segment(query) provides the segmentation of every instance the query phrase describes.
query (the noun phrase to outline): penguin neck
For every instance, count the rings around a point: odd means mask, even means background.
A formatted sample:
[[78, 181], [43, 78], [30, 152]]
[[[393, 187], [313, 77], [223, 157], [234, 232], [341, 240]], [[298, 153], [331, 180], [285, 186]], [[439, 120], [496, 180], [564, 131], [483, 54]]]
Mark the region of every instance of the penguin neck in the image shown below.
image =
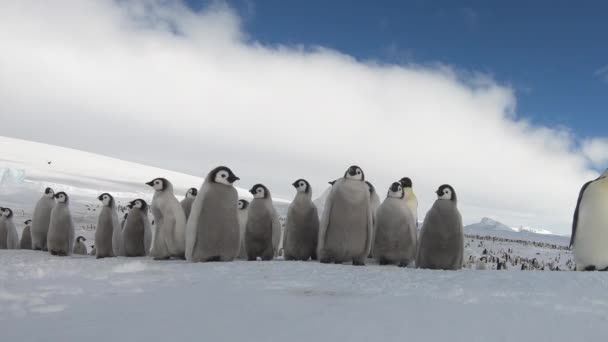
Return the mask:
[[294, 202], [300, 203], [307, 202], [311, 202], [312, 200], [312, 194], [309, 190], [309, 192], [298, 192], [295, 197], [294, 200]]
[[405, 200], [416, 199], [416, 197], [414, 193], [412, 188], [404, 188], [404, 194], [405, 194], [404, 198]]

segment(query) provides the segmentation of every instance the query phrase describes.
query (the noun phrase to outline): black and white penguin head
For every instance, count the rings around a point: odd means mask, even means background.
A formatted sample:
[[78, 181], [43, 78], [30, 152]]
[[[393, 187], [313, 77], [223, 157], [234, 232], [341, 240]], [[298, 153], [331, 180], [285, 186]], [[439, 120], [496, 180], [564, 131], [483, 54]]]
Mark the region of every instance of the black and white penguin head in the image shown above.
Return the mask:
[[60, 192], [56, 194], [54, 196], [58, 201], [60, 203], [67, 203], [69, 199], [67, 194], [64, 192]]
[[146, 210], [148, 206], [145, 200], [141, 199], [135, 199], [129, 203], [130, 207], [131, 208], [135, 208], [143, 210]]
[[436, 192], [437, 195], [439, 200], [451, 200], [455, 202], [456, 202], [457, 199], [456, 194], [452, 186], [448, 185], [449, 184], [445, 184], [440, 186], [438, 190]]
[[78, 239], [77, 237], [76, 242], [80, 242], [85, 241], [87, 240], [82, 236], [78, 236]]
[[292, 185], [296, 188], [299, 193], [309, 193], [311, 189], [309, 182], [304, 179], [297, 179]]
[[366, 181], [365, 182], [366, 184], [370, 193], [370, 195], [374, 194], [376, 192], [375, 188], [370, 182]]
[[186, 196], [186, 198], [193, 198], [197, 196], [198, 192], [199, 191], [195, 188], [191, 188], [187, 191]]
[[240, 199], [237, 204], [237, 206], [239, 210], [243, 210], [247, 209], [249, 205], [249, 201], [248, 201], [244, 199]]
[[403, 188], [400, 182], [393, 182], [389, 189], [387, 196], [388, 197], [401, 199], [404, 197], [404, 193]]
[[102, 193], [98, 198], [102, 203], [102, 205], [108, 207], [112, 207], [113, 205], [113, 200], [114, 202], [113, 196], [108, 193]]
[[27, 225], [31, 225], [32, 221], [33, 220], [29, 219], [25, 221], [24, 224]]
[[250, 193], [253, 194], [254, 198], [259, 199], [267, 198], [268, 194], [268, 190], [264, 185], [260, 184], [256, 184], [250, 189]]
[[1, 210], [2, 216], [6, 217], [7, 218], [11, 218], [13, 215], [13, 213], [11, 209], [9, 208], [2, 208]]
[[54, 198], [54, 192], [52, 188], [48, 187], [47, 187], [44, 192], [45, 196], [45, 197], [50, 198]]
[[361, 168], [355, 165], [349, 167], [345, 173], [344, 178], [352, 180], [356, 180], [363, 181], [365, 180], [364, 174]]
[[163, 178], [157, 178], [145, 184], [148, 185], [152, 187], [155, 191], [164, 191], [167, 187], [169, 183], [167, 179]]
[[400, 181], [401, 184], [404, 189], [407, 188], [412, 188], [413, 185], [411, 179], [408, 177], [403, 177]]
[[230, 186], [235, 182], [241, 179], [233, 173], [230, 168], [223, 166], [219, 166], [212, 170], [209, 175], [207, 179], [215, 183], [222, 184]]

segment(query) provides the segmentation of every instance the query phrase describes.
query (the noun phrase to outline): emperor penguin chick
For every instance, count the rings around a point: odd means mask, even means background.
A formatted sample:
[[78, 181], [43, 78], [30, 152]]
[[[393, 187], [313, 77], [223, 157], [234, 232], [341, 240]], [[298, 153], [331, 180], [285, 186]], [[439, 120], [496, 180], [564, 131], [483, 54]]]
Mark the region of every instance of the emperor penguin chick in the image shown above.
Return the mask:
[[55, 205], [55, 198], [53, 189], [47, 187], [45, 190], [43, 195], [36, 205], [33, 213], [31, 229], [32, 239], [32, 246], [34, 250], [40, 250], [47, 251], [47, 236], [49, 228], [51, 212]]
[[416, 266], [420, 268], [450, 270], [458, 270], [462, 268], [464, 251], [464, 240], [462, 218], [457, 207], [457, 199], [456, 194], [452, 186], [446, 184], [440, 186], [436, 193], [438, 197], [426, 216], [420, 234], [416, 262]]
[[259, 257], [263, 260], [272, 260], [278, 251], [280, 239], [281, 231], [280, 223], [275, 209], [274, 208], [271, 195], [268, 189], [263, 184], [256, 184], [250, 190], [254, 197], [249, 207], [245, 236], [245, 244], [248, 260], [253, 261]]
[[187, 192], [183, 200], [180, 202], [186, 216], [186, 219], [188, 219], [190, 214], [192, 205], [199, 191], [195, 188], [190, 188]]
[[350, 166], [342, 178], [337, 180], [332, 187], [325, 203], [319, 231], [318, 256], [322, 263], [341, 263], [352, 260], [353, 265], [364, 265], [372, 245], [373, 215], [370, 200], [370, 192], [365, 180], [364, 174], [361, 168], [357, 166]]
[[244, 199], [239, 199], [237, 206], [238, 213], [237, 211], [238, 216], [240, 231], [240, 241], [241, 241], [239, 254], [238, 259], [247, 259], [247, 256], [245, 244], [245, 233], [247, 221], [248, 211], [250, 202]]
[[187, 225], [186, 242], [186, 257], [188, 261], [195, 262], [224, 261], [232, 261], [238, 256], [240, 245], [240, 231], [237, 210], [238, 194], [233, 185], [239, 179], [228, 167], [219, 166], [209, 172], [206, 177], [198, 194], [195, 198]]
[[83, 241], [87, 241], [86, 240], [83, 236], [78, 236], [76, 240], [76, 242], [74, 246], [73, 251], [74, 254], [83, 255], [88, 255], [86, 246]]
[[25, 226], [22, 232], [22, 234], [20, 242], [20, 249], [30, 250], [33, 249], [32, 244], [31, 230], [31, 226], [32, 220], [29, 220], [29, 219], [24, 222]]
[[418, 226], [418, 215], [417, 211], [418, 207], [418, 203], [417, 198], [413, 191], [413, 185], [411, 179], [407, 177], [403, 177], [400, 182], [404, 191], [404, 197], [403, 199], [406, 206], [411, 210], [412, 214], [417, 226]]
[[181, 259], [185, 259], [185, 251], [186, 243], [185, 239], [186, 231], [186, 217], [183, 209], [180, 203], [174, 195], [173, 185], [166, 178], [157, 178], [145, 184], [150, 186], [155, 190], [151, 205], [152, 213], [154, 217], [155, 225], [155, 233], [153, 239], [150, 255], [156, 260], [168, 259], [172, 257]]
[[64, 256], [71, 255], [73, 249], [75, 230], [69, 207], [69, 196], [64, 192], [60, 192], [55, 195], [57, 202], [51, 212], [49, 229], [47, 236], [47, 247], [51, 255]]
[[113, 196], [108, 193], [103, 193], [98, 198], [102, 203], [102, 208], [99, 214], [97, 227], [95, 233], [96, 255], [97, 258], [113, 257], [119, 255], [120, 255], [120, 236], [115, 236], [115, 232], [119, 233], [120, 229], [120, 225], [118, 221], [118, 215], [115, 209], [115, 202]]
[[122, 239], [125, 256], [130, 257], [147, 256], [150, 252], [152, 236], [150, 224], [147, 212], [148, 212], [148, 206], [144, 199], [136, 199], [129, 203], [128, 208], [130, 209], [126, 219], [125, 225], [122, 234]]
[[316, 260], [316, 253], [318, 241], [319, 221], [318, 212], [316, 207], [312, 200], [312, 190], [309, 182], [303, 179], [300, 179], [291, 184], [296, 188], [297, 192], [295, 197], [288, 210], [284, 241], [283, 245], [285, 260], [306, 260], [311, 259]]
[[404, 196], [403, 188], [399, 182], [394, 182], [390, 187], [386, 198], [377, 210], [377, 222], [373, 253], [380, 265], [396, 264], [401, 267], [405, 267], [415, 260], [416, 252], [417, 232], [415, 223], [412, 214], [409, 209], [403, 206], [402, 200]]
[[11, 209], [7, 208], [0, 208], [0, 249], [19, 249], [19, 239], [17, 230], [15, 225], [13, 221], [13, 213]]

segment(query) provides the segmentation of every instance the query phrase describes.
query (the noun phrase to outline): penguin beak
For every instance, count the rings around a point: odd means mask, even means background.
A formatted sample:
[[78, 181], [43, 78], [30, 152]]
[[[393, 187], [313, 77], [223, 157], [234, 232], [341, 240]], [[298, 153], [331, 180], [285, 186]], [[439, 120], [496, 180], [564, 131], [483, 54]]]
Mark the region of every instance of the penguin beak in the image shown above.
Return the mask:
[[255, 191], [253, 188], [248, 191], [253, 195], [255, 195]]
[[354, 167], [350, 167], [352, 168], [349, 168], [348, 173], [349, 175], [354, 176], [356, 175], [356, 169]]
[[233, 183], [239, 180], [240, 180], [240, 178], [233, 174], [231, 174], [230, 176], [229, 174], [228, 181], [231, 183]]
[[100, 194], [100, 197], [99, 195], [97, 199], [101, 201], [102, 200], [102, 196]]
[[298, 184], [297, 183], [299, 182], [295, 181], [297, 182], [292, 183], [292, 187], [293, 186], [296, 188], [298, 188]]
[[152, 179], [152, 181], [145, 183], [145, 184], [149, 186], [153, 186], [154, 185], [154, 181]]
[[436, 193], [439, 197], [440, 196], [442, 195], [442, 192], [439, 190], [437, 190]]

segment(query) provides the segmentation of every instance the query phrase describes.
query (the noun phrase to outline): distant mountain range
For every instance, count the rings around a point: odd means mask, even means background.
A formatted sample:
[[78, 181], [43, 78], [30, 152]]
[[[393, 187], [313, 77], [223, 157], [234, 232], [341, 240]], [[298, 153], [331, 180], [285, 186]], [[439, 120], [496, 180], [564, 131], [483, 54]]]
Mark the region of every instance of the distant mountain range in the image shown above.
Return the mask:
[[563, 245], [568, 245], [570, 238], [569, 236], [556, 235], [547, 230], [524, 227], [516, 228], [511, 227], [489, 218], [484, 218], [478, 223], [468, 225], [464, 227], [465, 234], [473, 235], [490, 236], [517, 240], [521, 240], [541, 242]]

